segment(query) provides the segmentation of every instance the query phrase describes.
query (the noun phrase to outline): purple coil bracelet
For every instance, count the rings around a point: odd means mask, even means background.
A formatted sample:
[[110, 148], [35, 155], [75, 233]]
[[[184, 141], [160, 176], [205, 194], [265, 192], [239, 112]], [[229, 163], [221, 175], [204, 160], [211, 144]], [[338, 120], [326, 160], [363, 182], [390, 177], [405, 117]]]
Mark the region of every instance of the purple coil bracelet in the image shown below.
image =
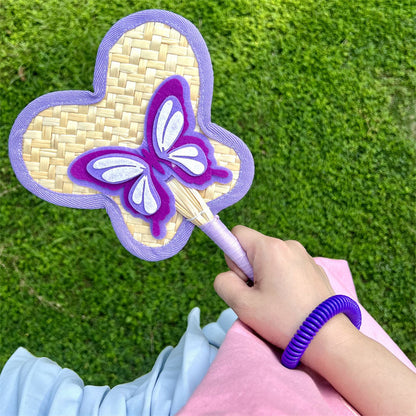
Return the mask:
[[334, 295], [323, 302], [317, 307], [313, 311], [302, 324], [285, 349], [282, 356], [282, 364], [289, 369], [293, 369], [297, 367], [302, 356], [308, 346], [314, 337], [324, 324], [330, 320], [334, 316], [340, 313], [344, 313], [359, 330], [361, 323], [361, 313], [358, 305], [354, 300], [347, 296], [343, 295]]

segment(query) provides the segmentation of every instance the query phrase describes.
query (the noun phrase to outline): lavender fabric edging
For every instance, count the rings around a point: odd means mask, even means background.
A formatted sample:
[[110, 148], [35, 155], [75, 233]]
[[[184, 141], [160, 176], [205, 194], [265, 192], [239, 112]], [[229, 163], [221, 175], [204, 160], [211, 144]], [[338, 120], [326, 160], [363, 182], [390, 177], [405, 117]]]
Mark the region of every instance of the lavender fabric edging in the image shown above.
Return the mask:
[[124, 33], [150, 21], [160, 22], [170, 26], [184, 35], [194, 51], [200, 71], [200, 101], [198, 111], [198, 123], [204, 134], [234, 149], [241, 161], [240, 175], [234, 188], [228, 193], [208, 203], [214, 214], [240, 200], [250, 188], [254, 174], [254, 165], [252, 156], [248, 148], [238, 137], [211, 122], [210, 117], [213, 86], [213, 73], [209, 53], [201, 34], [192, 23], [180, 16], [167, 11], [157, 10], [145, 10], [126, 17], [117, 22], [108, 32], [103, 39], [98, 50], [93, 82], [94, 92], [86, 91], [63, 91], [50, 93], [40, 97], [27, 105], [17, 118], [11, 130], [9, 142], [9, 155], [12, 166], [19, 181], [30, 191], [41, 198], [57, 205], [75, 208], [96, 209], [105, 208], [110, 218], [115, 231], [120, 241], [126, 249], [136, 256], [149, 261], [161, 260], [172, 256], [182, 249], [188, 240], [193, 230], [193, 224], [187, 221], [183, 221], [172, 240], [163, 247], [149, 247], [134, 240], [127, 228], [117, 204], [110, 198], [102, 194], [92, 195], [74, 195], [55, 192], [43, 187], [33, 180], [28, 171], [22, 157], [23, 136], [33, 118], [42, 111], [50, 107], [60, 105], [85, 105], [94, 104], [102, 100], [105, 94], [109, 51]]

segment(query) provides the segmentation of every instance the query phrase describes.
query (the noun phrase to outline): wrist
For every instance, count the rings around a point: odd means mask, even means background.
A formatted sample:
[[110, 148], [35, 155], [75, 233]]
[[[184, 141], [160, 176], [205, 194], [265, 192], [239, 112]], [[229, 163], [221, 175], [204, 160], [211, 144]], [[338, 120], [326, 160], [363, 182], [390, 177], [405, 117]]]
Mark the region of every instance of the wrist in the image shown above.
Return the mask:
[[302, 357], [301, 362], [320, 374], [325, 373], [325, 368], [343, 351], [349, 351], [349, 346], [357, 343], [361, 334], [359, 331], [343, 313], [335, 316], [324, 325], [311, 342], [309, 346]]
[[[361, 325], [361, 313], [358, 305], [354, 300], [347, 296], [343, 295], [333, 295], [318, 305], [309, 315], [295, 334], [285, 349], [282, 356], [282, 363], [285, 367], [293, 369], [298, 365], [300, 360], [313, 339], [326, 323], [339, 314], [343, 312], [358, 329]], [[324, 340], [325, 338], [321, 336], [319, 339]]]

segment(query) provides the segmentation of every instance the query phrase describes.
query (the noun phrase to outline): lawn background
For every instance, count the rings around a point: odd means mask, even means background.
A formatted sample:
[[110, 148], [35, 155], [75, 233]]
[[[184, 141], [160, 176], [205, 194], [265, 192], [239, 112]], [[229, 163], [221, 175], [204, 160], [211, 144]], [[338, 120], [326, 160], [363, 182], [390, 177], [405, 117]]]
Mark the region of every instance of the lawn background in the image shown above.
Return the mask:
[[18, 113], [33, 99], [52, 90], [91, 89], [96, 53], [101, 39], [115, 22], [130, 13], [149, 8], [163, 8], [180, 14], [195, 24], [205, 38], [213, 62], [215, 81], [211, 120], [242, 138], [254, 154], [256, 173], [252, 188], [243, 200], [222, 212], [221, 219], [230, 227], [241, 223], [270, 235], [301, 241], [312, 255], [348, 259], [361, 302], [416, 364], [415, 214], [416, 140], [416, 4], [409, 1], [282, 0], [192, 1], [0, 0], [0, 369], [17, 346], [24, 346], [37, 356], [47, 356], [79, 373], [87, 384], [115, 384], [130, 381], [149, 370], [157, 354], [167, 345], [176, 345], [186, 326], [186, 317], [191, 308], [200, 306], [203, 325], [215, 319], [225, 305], [216, 295], [211, 285], [215, 276], [226, 268], [222, 253], [203, 233], [196, 229], [186, 247], [173, 258], [157, 263], [147, 263], [134, 257], [119, 244], [105, 211], [86, 211], [53, 206], [28, 193], [16, 180], [7, 158], [8, 134]]

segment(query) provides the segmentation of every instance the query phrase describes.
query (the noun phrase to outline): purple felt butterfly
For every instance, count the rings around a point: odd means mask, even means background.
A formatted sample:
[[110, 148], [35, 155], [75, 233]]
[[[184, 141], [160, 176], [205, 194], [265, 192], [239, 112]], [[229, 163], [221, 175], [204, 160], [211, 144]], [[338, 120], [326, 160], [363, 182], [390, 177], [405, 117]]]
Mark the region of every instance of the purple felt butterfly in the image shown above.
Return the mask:
[[71, 164], [68, 171], [71, 179], [75, 183], [95, 189], [107, 195], [118, 195], [124, 208], [134, 216], [138, 216], [149, 222], [154, 238], [163, 238], [166, 234], [166, 224], [175, 212], [174, 197], [166, 183], [173, 176], [184, 185], [202, 190], [214, 182], [227, 183], [232, 179], [232, 174], [228, 169], [218, 166], [214, 156], [214, 150], [206, 137], [195, 131], [195, 119], [191, 104], [189, 85], [182, 76], [172, 76], [163, 82], [154, 93], [150, 101], [146, 112], [144, 138], [142, 144], [136, 149], [118, 146], [97, 148], [86, 152], [77, 157]]

